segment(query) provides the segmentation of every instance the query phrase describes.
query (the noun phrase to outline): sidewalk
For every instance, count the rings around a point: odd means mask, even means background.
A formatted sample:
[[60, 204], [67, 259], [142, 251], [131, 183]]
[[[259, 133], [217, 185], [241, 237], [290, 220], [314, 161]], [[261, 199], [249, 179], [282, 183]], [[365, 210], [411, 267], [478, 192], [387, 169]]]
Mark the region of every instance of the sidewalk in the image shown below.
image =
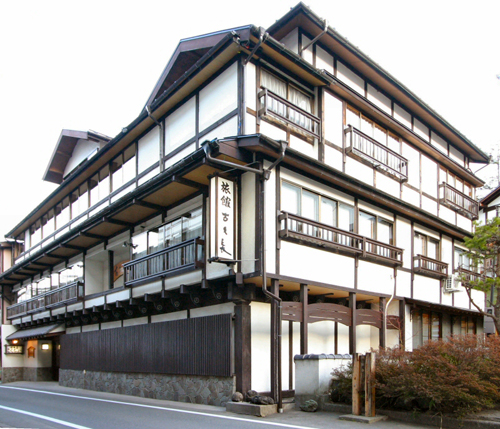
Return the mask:
[[[63, 387], [54, 382], [17, 382], [4, 385], [15, 387], [50, 392], [67, 395], [138, 404], [150, 405], [154, 406], [221, 416], [229, 416], [255, 422], [256, 427], [263, 424], [285, 427], [327, 429], [336, 429], [387, 428], [429, 428], [426, 424], [433, 424], [429, 420], [411, 413], [391, 412], [383, 414], [389, 414], [389, 420], [377, 422], [369, 425], [361, 423], [339, 420], [340, 415], [348, 414], [345, 409], [337, 408], [332, 411], [311, 413], [293, 410], [289, 410], [282, 414], [274, 414], [264, 418], [240, 415], [227, 412], [225, 408], [212, 406], [145, 398], [79, 389]], [[487, 411], [479, 416], [490, 420], [476, 421], [461, 421], [443, 419], [443, 427], [471, 429], [482, 429], [491, 428], [500, 429], [500, 411]], [[439, 418], [434, 420], [434, 427], [438, 427], [441, 422]], [[0, 427], [8, 427], [2, 424], [0, 415]]]

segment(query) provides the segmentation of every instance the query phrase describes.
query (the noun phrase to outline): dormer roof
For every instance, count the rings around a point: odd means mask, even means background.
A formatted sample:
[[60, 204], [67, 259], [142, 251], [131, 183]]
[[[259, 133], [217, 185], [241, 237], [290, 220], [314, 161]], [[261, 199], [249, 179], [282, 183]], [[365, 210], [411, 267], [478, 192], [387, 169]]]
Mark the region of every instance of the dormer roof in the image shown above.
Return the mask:
[[80, 131], [63, 129], [60, 135], [42, 180], [58, 184], [61, 184], [68, 173], [67, 168], [68, 164], [72, 158], [75, 148], [80, 141], [87, 142], [94, 142], [96, 145], [90, 145], [87, 149], [87, 153], [80, 155], [81, 159], [76, 163], [75, 168], [111, 140], [111, 138], [102, 134], [92, 131]]

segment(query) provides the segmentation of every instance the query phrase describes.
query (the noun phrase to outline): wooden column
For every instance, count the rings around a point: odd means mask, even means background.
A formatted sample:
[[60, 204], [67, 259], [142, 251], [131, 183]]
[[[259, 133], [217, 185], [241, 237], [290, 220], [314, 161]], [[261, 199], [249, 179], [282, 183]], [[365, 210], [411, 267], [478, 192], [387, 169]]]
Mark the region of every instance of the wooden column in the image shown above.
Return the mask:
[[[281, 391], [281, 364], [281, 338], [280, 334], [281, 330], [279, 325], [281, 324], [280, 309], [277, 301], [273, 300], [271, 302], [271, 396], [277, 404]], [[273, 279], [271, 283], [271, 287], [270, 292], [279, 297], [279, 280]]]
[[384, 348], [386, 347], [386, 337], [387, 327], [386, 304], [386, 298], [381, 297], [379, 300], [379, 306], [381, 313], [382, 321], [382, 325], [380, 329], [379, 330], [379, 347]]
[[361, 384], [361, 368], [360, 355], [354, 353], [353, 358], [353, 364], [352, 387], [352, 414], [360, 416], [361, 412], [361, 400], [360, 396]]
[[306, 284], [300, 284], [300, 300], [302, 304], [302, 310], [303, 308], [302, 316], [302, 320], [300, 324], [300, 355], [308, 354], [308, 322], [307, 324], [308, 318], [308, 288]]
[[400, 347], [404, 350], [406, 349], [405, 332], [405, 307], [406, 307], [404, 298], [399, 301], [399, 306], [400, 328]]
[[365, 399], [365, 416], [370, 417], [375, 417], [376, 412], [375, 405], [375, 398], [376, 394], [375, 389], [375, 371], [376, 353], [367, 353], [365, 360], [364, 385]]
[[235, 356], [236, 390], [244, 394], [251, 389], [251, 309], [249, 303], [246, 301], [239, 301], [235, 303]]
[[356, 292], [349, 292], [349, 307], [352, 312], [352, 322], [349, 328], [349, 353], [354, 356], [356, 353]]

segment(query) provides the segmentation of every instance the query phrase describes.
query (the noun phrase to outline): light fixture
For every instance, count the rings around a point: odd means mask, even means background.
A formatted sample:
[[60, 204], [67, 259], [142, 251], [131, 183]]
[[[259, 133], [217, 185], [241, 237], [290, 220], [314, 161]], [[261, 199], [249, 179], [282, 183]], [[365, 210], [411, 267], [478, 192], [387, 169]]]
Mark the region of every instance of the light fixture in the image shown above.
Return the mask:
[[49, 345], [48, 343], [44, 343], [41, 345], [41, 349], [44, 350], [49, 350]]
[[125, 241], [122, 246], [123, 247], [132, 247], [130, 248], [134, 249], [138, 247], [138, 245], [134, 245], [131, 241]]
[[19, 342], [19, 340], [15, 339], [13, 341], [12, 339], [12, 344], [15, 345], [17, 345]]

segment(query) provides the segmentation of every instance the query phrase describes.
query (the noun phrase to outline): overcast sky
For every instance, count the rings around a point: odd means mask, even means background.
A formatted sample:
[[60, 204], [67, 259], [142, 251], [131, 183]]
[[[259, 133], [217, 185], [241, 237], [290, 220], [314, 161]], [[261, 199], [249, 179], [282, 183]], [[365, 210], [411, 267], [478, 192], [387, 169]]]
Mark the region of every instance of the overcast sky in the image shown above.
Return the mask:
[[[237, 2], [225, 1], [181, 2], [144, 0], [138, 1], [18, 1], [0, 0], [0, 184], [0, 238], [19, 222], [54, 189], [55, 185], [43, 182], [42, 178], [55, 145], [62, 129], [94, 130], [113, 137], [138, 115], [180, 39], [247, 24], [268, 27], [298, 2], [294, 1], [268, 1]], [[406, 1], [312, 0], [304, 2], [317, 14], [406, 86], [484, 151], [491, 153], [500, 143], [500, 50], [500, 1]], [[488, 167], [486, 176], [492, 175], [496, 168]]]

